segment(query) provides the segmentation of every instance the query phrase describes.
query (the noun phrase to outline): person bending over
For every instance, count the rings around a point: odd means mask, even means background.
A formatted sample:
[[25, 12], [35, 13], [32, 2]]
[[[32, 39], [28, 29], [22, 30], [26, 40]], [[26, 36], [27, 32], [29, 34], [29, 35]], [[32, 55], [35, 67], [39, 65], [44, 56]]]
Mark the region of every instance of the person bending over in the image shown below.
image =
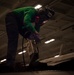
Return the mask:
[[17, 49], [18, 39], [19, 34], [20, 34], [25, 38], [29, 38], [30, 40], [30, 36], [33, 35], [33, 37], [37, 43], [40, 42], [39, 31], [40, 31], [40, 27], [43, 25], [44, 21], [48, 20], [54, 15], [54, 11], [50, 9], [46, 8], [35, 9], [34, 7], [30, 6], [26, 7], [23, 7], [15, 9], [8, 13], [7, 13], [5, 18], [6, 28], [8, 39], [7, 55], [7, 62], [6, 60], [7, 64], [7, 65], [12, 66], [13, 66], [15, 62], [15, 58]]

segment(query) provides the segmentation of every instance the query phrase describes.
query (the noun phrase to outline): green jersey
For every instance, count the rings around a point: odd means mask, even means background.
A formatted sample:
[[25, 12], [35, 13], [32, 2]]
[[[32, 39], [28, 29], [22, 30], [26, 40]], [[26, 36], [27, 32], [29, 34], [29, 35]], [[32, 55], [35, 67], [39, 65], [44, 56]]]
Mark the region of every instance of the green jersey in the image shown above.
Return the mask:
[[25, 7], [14, 9], [12, 12], [16, 15], [17, 15], [19, 19], [22, 23], [21, 24], [23, 23], [24, 27], [23, 25], [23, 29], [26, 27], [27, 28], [33, 32], [35, 32], [36, 29], [35, 28], [32, 24], [32, 18], [35, 17], [35, 16], [37, 12], [34, 8], [30, 6], [31, 7]]

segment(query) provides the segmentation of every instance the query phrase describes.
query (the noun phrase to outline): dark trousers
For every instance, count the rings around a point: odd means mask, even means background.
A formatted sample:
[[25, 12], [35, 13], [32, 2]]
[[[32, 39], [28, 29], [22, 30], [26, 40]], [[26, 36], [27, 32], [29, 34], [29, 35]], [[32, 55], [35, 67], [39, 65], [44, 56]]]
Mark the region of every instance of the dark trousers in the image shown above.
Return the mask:
[[14, 16], [14, 14], [10, 13], [8, 15], [7, 13], [5, 20], [6, 24], [6, 28], [8, 40], [7, 54], [7, 64], [10, 65], [14, 64], [16, 53], [18, 42], [18, 36], [19, 34], [17, 22]]
[[[22, 22], [18, 22], [21, 20], [17, 20], [19, 19], [12, 13], [8, 13], [6, 16], [5, 20], [6, 24], [6, 28], [8, 40], [7, 53], [7, 64], [9, 65], [13, 65], [15, 62], [16, 53], [17, 49], [18, 41], [19, 32], [24, 38], [28, 38], [31, 34], [33, 32], [30, 31], [26, 28], [25, 27], [22, 31], [21, 26], [22, 25], [24, 24]], [[41, 27], [37, 25], [36, 24], [35, 28], [38, 29]]]

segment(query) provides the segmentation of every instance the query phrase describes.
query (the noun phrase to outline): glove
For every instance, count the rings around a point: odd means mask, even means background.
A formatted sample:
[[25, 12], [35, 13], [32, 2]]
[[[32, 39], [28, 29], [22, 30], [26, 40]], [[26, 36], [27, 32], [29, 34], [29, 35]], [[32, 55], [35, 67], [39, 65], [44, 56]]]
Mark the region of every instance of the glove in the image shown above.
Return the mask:
[[38, 43], [40, 42], [40, 38], [38, 34], [34, 33], [32, 33], [28, 38], [28, 39], [33, 40], [37, 41], [35, 42]]
[[34, 33], [33, 35], [36, 42], [37, 43], [39, 43], [41, 41], [39, 35]]

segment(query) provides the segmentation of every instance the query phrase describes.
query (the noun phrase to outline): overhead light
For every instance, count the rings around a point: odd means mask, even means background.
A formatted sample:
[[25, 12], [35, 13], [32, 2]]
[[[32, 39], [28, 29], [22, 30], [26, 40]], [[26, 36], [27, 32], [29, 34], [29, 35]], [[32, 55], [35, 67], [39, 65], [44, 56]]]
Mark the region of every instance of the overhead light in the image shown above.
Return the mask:
[[42, 7], [42, 5], [40, 4], [37, 5], [33, 8], [38, 9]]
[[44, 21], [43, 22], [44, 25], [48, 20]]
[[6, 61], [6, 59], [4, 59], [0, 61], [1, 63]]
[[19, 55], [25, 53], [26, 51], [25, 50], [23, 51], [18, 53]]
[[55, 41], [55, 39], [51, 39], [47, 41], [45, 41], [45, 44], [47, 44], [51, 42]]
[[54, 58], [56, 58], [60, 56], [61, 55], [58, 55], [54, 56]]

